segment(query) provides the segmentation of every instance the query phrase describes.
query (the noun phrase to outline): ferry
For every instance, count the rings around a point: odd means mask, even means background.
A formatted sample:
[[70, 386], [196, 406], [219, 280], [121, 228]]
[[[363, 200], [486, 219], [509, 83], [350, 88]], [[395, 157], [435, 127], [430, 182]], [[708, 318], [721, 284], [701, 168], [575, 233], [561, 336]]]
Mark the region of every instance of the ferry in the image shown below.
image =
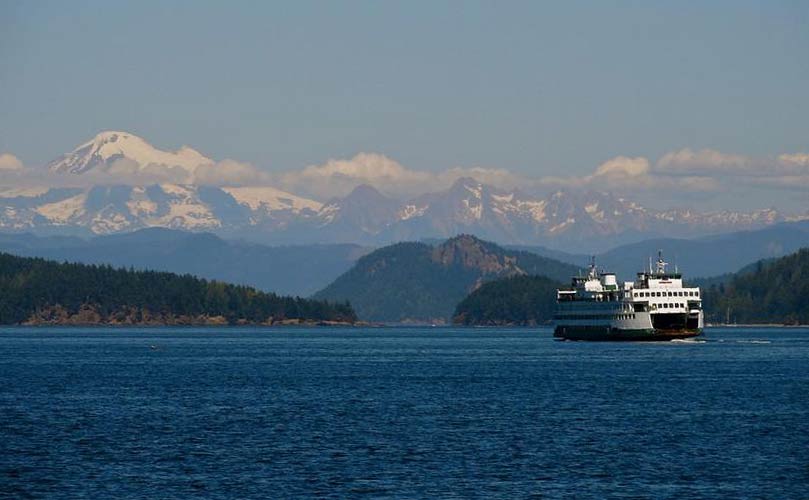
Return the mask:
[[640, 341], [646, 340], [657, 341], [690, 338], [701, 334], [703, 327], [703, 313], [699, 287], [684, 287], [681, 273], [666, 271], [668, 264], [664, 259], [660, 251], [654, 270], [650, 262], [649, 269], [638, 273], [635, 282], [629, 281], [619, 284], [615, 274], [607, 272], [599, 273], [593, 258], [586, 276], [573, 276], [571, 288], [557, 290], [557, 308], [554, 318], [554, 337], [566, 340], [615, 341], [619, 340]]

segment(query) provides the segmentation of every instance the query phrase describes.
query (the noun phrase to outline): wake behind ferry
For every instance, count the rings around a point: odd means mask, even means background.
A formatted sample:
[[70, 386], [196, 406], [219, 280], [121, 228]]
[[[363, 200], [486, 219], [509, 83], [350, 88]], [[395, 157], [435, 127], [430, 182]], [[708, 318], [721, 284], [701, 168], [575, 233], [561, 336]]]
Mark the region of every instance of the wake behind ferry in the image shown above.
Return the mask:
[[699, 287], [684, 287], [681, 274], [666, 272], [667, 263], [663, 260], [661, 251], [654, 270], [650, 264], [648, 271], [638, 272], [636, 282], [626, 281], [620, 287], [614, 273], [599, 273], [593, 258], [587, 276], [573, 277], [571, 289], [557, 290], [557, 309], [554, 319], [555, 326], [554, 337], [570, 340], [669, 340], [699, 336], [703, 327], [703, 315]]

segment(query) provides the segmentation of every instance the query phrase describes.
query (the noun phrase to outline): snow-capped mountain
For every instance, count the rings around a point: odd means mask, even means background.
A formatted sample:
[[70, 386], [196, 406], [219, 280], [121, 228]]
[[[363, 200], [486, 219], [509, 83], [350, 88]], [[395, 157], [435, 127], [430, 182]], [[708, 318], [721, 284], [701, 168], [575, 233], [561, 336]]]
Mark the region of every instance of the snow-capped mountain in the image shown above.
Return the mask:
[[378, 235], [397, 220], [397, 213], [401, 206], [400, 202], [384, 195], [374, 188], [367, 185], [360, 185], [345, 197], [332, 199], [325, 203], [318, 213], [317, 223], [322, 231], [330, 233], [333, 240], [344, 242], [350, 242], [358, 239], [362, 240], [365, 235]]
[[300, 213], [305, 211], [314, 213], [320, 211], [323, 205], [316, 201], [291, 194], [268, 186], [262, 187], [225, 187], [221, 189], [229, 194], [239, 203], [244, 205], [252, 211], [268, 215], [278, 211], [290, 211], [294, 213]]
[[143, 139], [131, 133], [115, 131], [106, 131], [98, 134], [91, 140], [79, 146], [72, 151], [49, 163], [47, 167], [51, 172], [62, 173], [80, 174], [96, 170], [106, 171], [118, 164], [123, 160], [128, 160], [137, 170], [145, 170], [151, 166], [165, 168], [179, 168], [189, 173], [193, 173], [200, 165], [212, 164], [213, 160], [204, 156], [192, 148], [185, 146], [174, 152], [163, 151], [153, 147]]
[[321, 204], [273, 189], [253, 188], [231, 188], [170, 184], [156, 184], [148, 186], [97, 186], [89, 188], [51, 189], [42, 194], [32, 190], [29, 196], [19, 195], [7, 197], [0, 191], [0, 229], [13, 230], [61, 229], [68, 233], [85, 230], [95, 234], [108, 234], [150, 227], [162, 227], [179, 229], [230, 232], [274, 220], [291, 219], [301, 220], [315, 216]]
[[81, 188], [0, 192], [0, 230], [60, 230], [64, 232], [88, 231], [95, 234], [108, 234], [148, 227], [164, 227], [197, 231], [201, 230], [272, 243], [351, 242], [367, 244], [382, 244], [394, 241], [446, 237], [462, 233], [470, 233], [498, 242], [521, 244], [549, 244], [588, 250], [660, 235], [684, 237], [763, 227], [784, 220], [775, 210], [764, 210], [748, 213], [726, 212], [701, 214], [690, 211], [654, 211], [610, 194], [557, 192], [546, 198], [533, 198], [516, 191], [506, 192], [469, 179], [461, 179], [446, 191], [424, 195], [404, 203], [385, 196], [370, 186], [360, 186], [346, 197], [333, 199], [324, 204], [269, 187], [215, 187], [180, 184], [157, 184], [146, 186], [100, 186]]
[[518, 191], [504, 191], [467, 178], [461, 178], [447, 191], [425, 195], [403, 205], [397, 221], [391, 225], [390, 232], [407, 239], [422, 237], [442, 238], [461, 233], [471, 233], [494, 241], [525, 244], [550, 244], [581, 249], [582, 244], [590, 250], [651, 236], [663, 235], [685, 237], [762, 227], [785, 219], [774, 210], [763, 210], [750, 213], [727, 212], [702, 214], [691, 211], [656, 211], [645, 208], [631, 201], [607, 193], [560, 191], [543, 198], [532, 197]]
[[[688, 237], [763, 227], [785, 219], [773, 209], [747, 213], [733, 212], [700, 213], [690, 210], [653, 210], [608, 193], [560, 191], [543, 197], [491, 187], [470, 178], [460, 178], [447, 190], [425, 194], [408, 201], [395, 200], [366, 185], [357, 186], [349, 195], [322, 203], [268, 186], [215, 187], [179, 182], [162, 182], [145, 185], [107, 185], [82, 188], [38, 189], [0, 188], [0, 230], [108, 234], [148, 227], [161, 227], [211, 232], [269, 243], [295, 243], [332, 242], [380, 245], [396, 241], [451, 237], [464, 232], [502, 243], [533, 245], [538, 244], [587, 252], [655, 236]], [[104, 132], [48, 165], [51, 173], [80, 176], [101, 170], [114, 180], [122, 161], [127, 170], [176, 169], [189, 174], [215, 161], [186, 146], [175, 152], [161, 151], [135, 135], [124, 132]]]
[[[13, 230], [88, 231], [98, 235], [128, 231], [146, 227], [161, 227], [197, 230], [237, 231], [245, 226], [277, 230], [292, 221], [314, 217], [323, 205], [319, 202], [267, 186], [214, 187], [170, 182], [133, 186], [129, 182], [125, 185], [109, 185], [64, 189], [34, 189], [0, 188], [0, 229]], [[213, 160], [185, 145], [176, 151], [162, 151], [132, 133], [116, 131], [105, 131], [47, 165], [47, 170], [55, 175], [69, 175], [82, 180], [86, 174], [104, 172], [107, 183], [137, 172], [160, 173], [188, 181], [199, 168], [216, 164]]]
[[763, 227], [786, 219], [773, 209], [744, 213], [735, 212], [701, 213], [684, 210], [655, 211], [609, 193], [560, 191], [543, 198], [529, 196], [517, 190], [508, 191], [489, 186], [470, 178], [460, 178], [448, 190], [423, 195], [405, 202], [398, 202], [386, 197], [370, 186], [361, 186], [344, 198], [329, 201], [309, 223], [317, 225], [317, 232], [311, 226], [308, 232], [330, 241], [358, 241], [370, 244], [381, 244], [395, 241], [450, 237], [462, 233], [471, 233], [490, 240], [515, 244], [550, 244], [588, 252], [653, 236], [688, 237]]

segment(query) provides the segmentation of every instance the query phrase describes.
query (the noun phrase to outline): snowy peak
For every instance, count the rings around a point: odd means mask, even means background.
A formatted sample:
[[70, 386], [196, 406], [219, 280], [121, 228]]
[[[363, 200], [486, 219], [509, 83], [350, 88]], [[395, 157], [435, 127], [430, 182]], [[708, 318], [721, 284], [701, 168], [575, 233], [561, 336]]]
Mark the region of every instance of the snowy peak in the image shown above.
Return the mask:
[[331, 214], [342, 213], [353, 213], [369, 215], [374, 215], [375, 212], [387, 214], [396, 210], [399, 206], [399, 202], [382, 194], [372, 186], [363, 184], [354, 188], [347, 196], [340, 198], [333, 198], [323, 205], [321, 211], [324, 216]]
[[412, 201], [400, 214], [402, 219], [420, 217], [439, 218], [453, 221], [461, 227], [472, 227], [479, 224], [494, 226], [510, 227], [514, 225], [512, 219], [518, 219], [537, 222], [542, 220], [544, 216], [543, 208], [546, 201], [525, 196], [518, 191], [508, 191], [484, 184], [472, 178], [460, 178], [446, 191], [424, 195]]
[[396, 214], [401, 205], [399, 201], [386, 196], [370, 185], [360, 185], [355, 188], [345, 197], [331, 199], [322, 207], [318, 215], [322, 225], [334, 224], [353, 228], [369, 234], [376, 234], [396, 220]]
[[192, 148], [185, 146], [174, 152], [157, 149], [141, 138], [128, 132], [112, 131], [106, 131], [98, 134], [91, 140], [79, 146], [71, 152], [51, 162], [47, 167], [51, 172], [60, 173], [80, 174], [96, 170], [107, 171], [117, 165], [126, 165], [130, 168], [142, 170], [150, 166], [158, 166], [166, 168], [179, 168], [191, 174], [199, 165], [212, 164], [213, 160], [209, 159]]
[[461, 177], [455, 181], [449, 189], [449, 192], [460, 194], [471, 194], [480, 199], [484, 185], [471, 177]]
[[322, 204], [316, 201], [302, 197], [267, 186], [268, 187], [225, 187], [221, 189], [229, 194], [239, 203], [246, 206], [253, 211], [261, 211], [267, 213], [278, 210], [288, 210], [296, 213], [307, 210], [313, 213], [318, 211], [322, 208]]

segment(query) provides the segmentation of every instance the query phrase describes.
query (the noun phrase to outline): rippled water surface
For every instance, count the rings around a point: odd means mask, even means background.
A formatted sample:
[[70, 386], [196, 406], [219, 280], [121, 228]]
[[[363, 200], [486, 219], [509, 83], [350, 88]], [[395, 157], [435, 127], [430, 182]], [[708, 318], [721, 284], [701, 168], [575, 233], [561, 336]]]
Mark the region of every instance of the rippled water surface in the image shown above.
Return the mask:
[[226, 498], [333, 497], [410, 498], [461, 497], [624, 498], [809, 498], [809, 331], [800, 329], [709, 329], [703, 342], [631, 343], [554, 342], [548, 330], [416, 328], [368, 329], [17, 329], [0, 329], [0, 496], [15, 498]]

